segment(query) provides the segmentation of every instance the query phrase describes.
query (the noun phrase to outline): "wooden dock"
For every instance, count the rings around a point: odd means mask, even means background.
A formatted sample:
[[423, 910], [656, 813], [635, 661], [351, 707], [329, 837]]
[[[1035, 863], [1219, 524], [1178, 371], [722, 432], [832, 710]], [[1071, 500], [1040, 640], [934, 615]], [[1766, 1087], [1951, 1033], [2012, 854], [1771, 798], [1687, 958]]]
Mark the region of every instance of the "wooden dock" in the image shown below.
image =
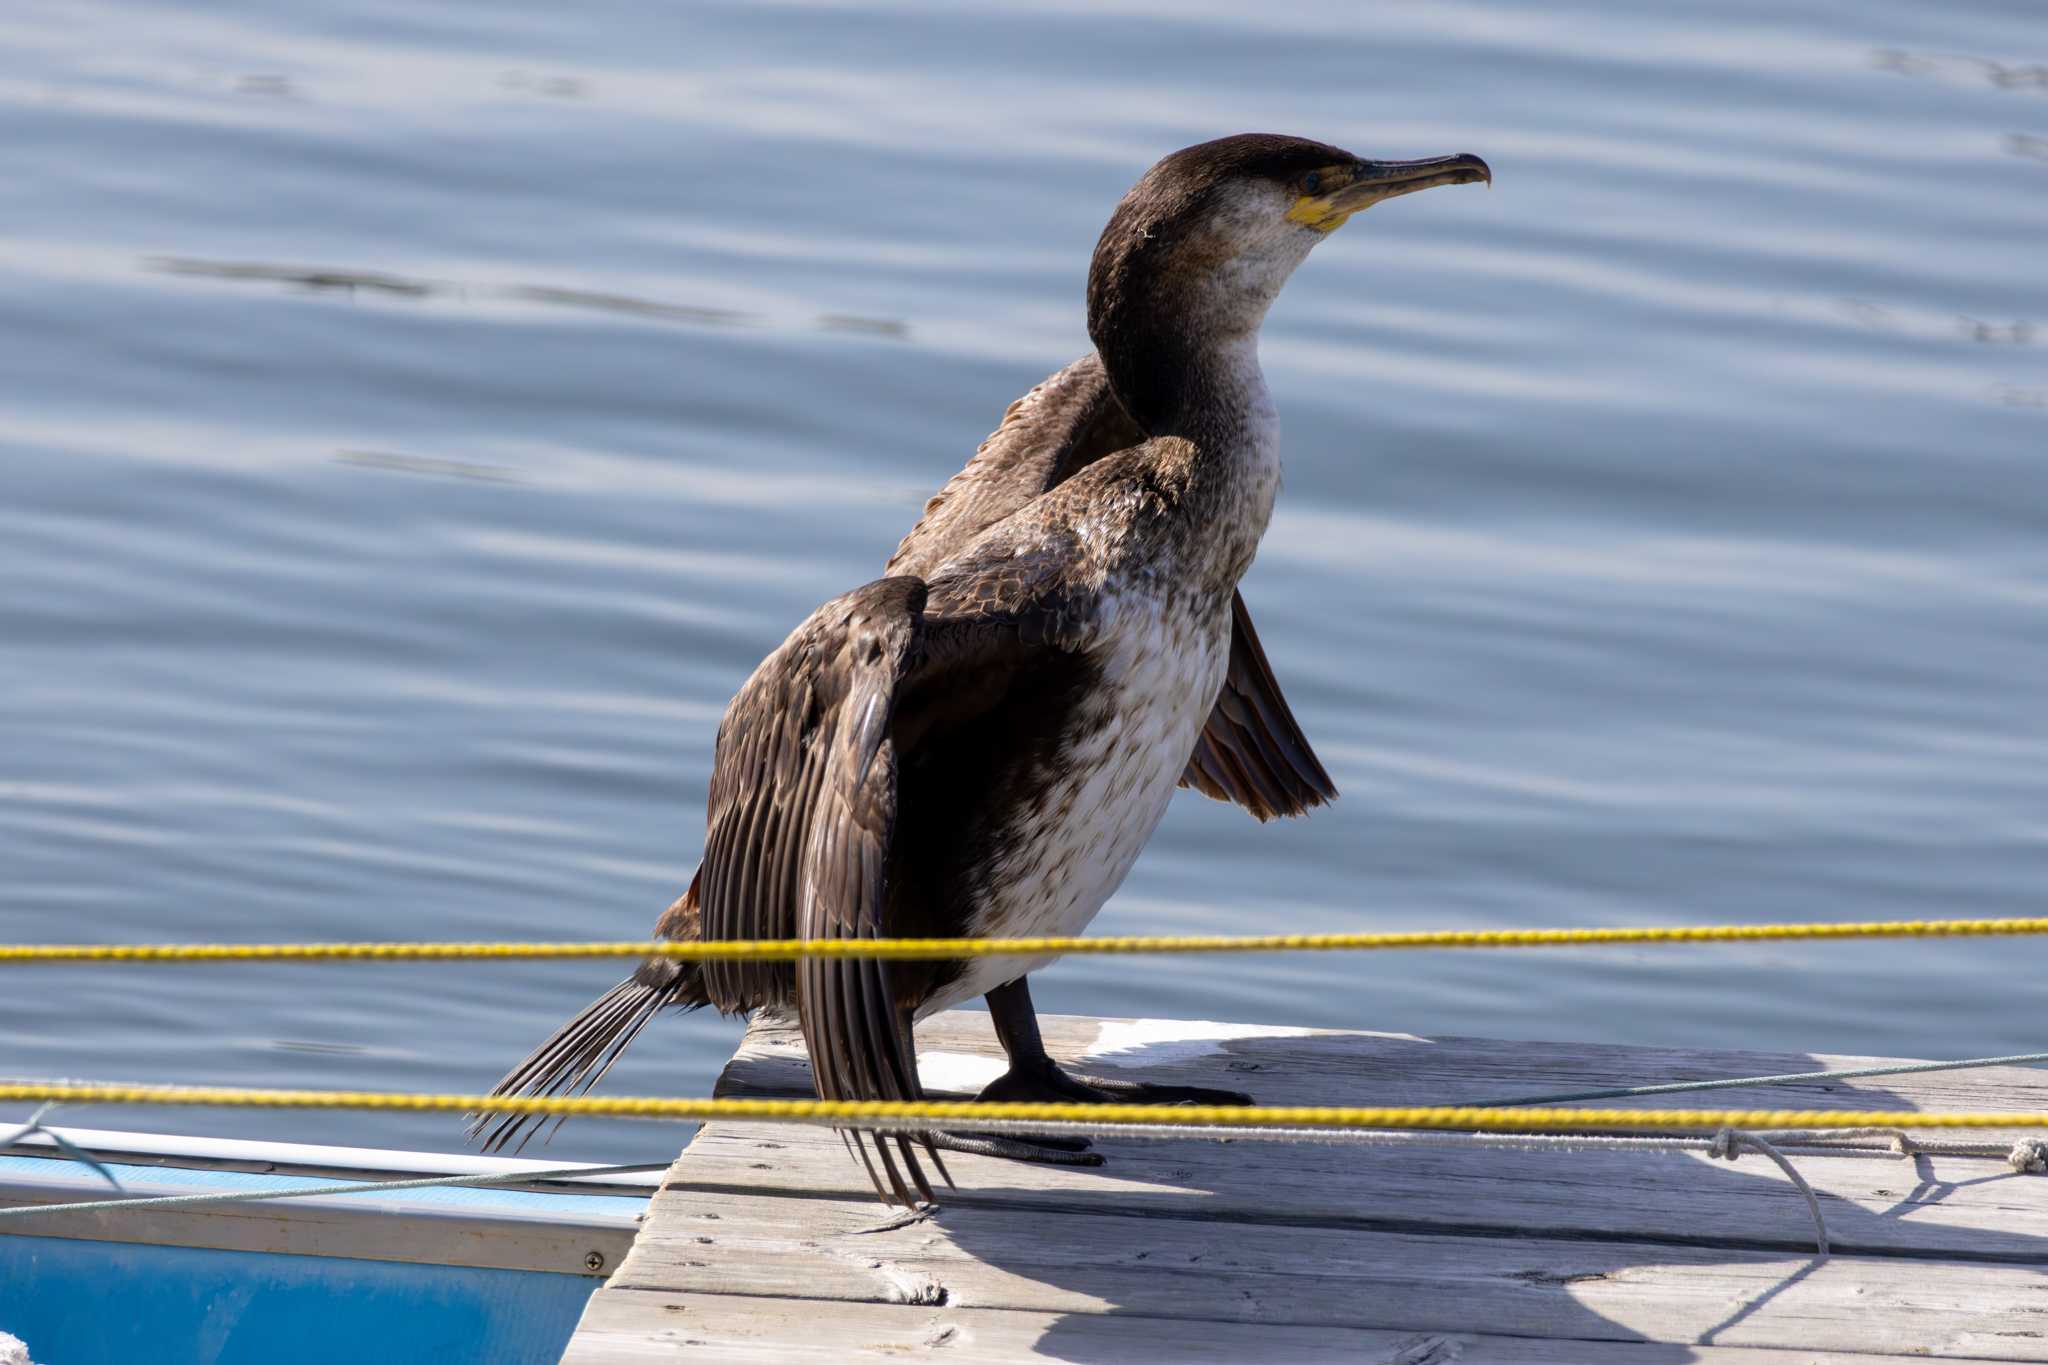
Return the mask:
[[[1549, 1152], [1113, 1139], [1098, 1142], [1106, 1167], [1075, 1170], [948, 1155], [959, 1188], [932, 1218], [906, 1219], [880, 1205], [836, 1135], [815, 1129], [717, 1123], [702, 1130], [672, 1169], [630, 1254], [588, 1304], [564, 1365], [666, 1361], [825, 1362], [885, 1360], [1150, 1362], [1369, 1361], [1392, 1365], [1653, 1365], [1798, 1365], [1896, 1360], [2048, 1361], [2048, 1180], [1992, 1158], [1807, 1155], [1792, 1159], [1820, 1196], [1836, 1254], [1820, 1265], [1805, 1202], [1770, 1160], [1750, 1154], [1731, 1164], [1691, 1153]], [[1047, 1017], [1044, 1033], [1055, 1057], [1086, 1072], [1247, 1088], [1267, 1103], [1406, 1104], [1485, 1101], [1564, 1090], [1872, 1065], [1876, 1059], [1513, 1042], [1140, 1020]], [[2008, 1068], [1719, 1092], [1675, 1104], [1893, 1109], [2048, 1110], [2048, 1071]], [[952, 1012], [919, 1029], [927, 1087], [970, 1091], [1001, 1069], [986, 1015]], [[808, 1094], [808, 1070], [794, 1028], [756, 1026], [725, 1072], [721, 1095]]]

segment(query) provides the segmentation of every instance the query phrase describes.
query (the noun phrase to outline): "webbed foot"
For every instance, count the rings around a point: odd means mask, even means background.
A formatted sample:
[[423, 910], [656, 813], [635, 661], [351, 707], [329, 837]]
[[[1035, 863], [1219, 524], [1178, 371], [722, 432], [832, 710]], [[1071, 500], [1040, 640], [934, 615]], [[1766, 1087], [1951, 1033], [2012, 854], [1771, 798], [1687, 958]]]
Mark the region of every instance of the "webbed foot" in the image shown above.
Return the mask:
[[984, 1088], [976, 1098], [985, 1101], [1068, 1103], [1248, 1106], [1256, 1102], [1250, 1094], [1232, 1090], [1075, 1076], [1049, 1062], [1043, 1066], [1024, 1071], [1014, 1067]]
[[1087, 1150], [1091, 1145], [1087, 1138], [1012, 1137], [990, 1134], [937, 1132], [926, 1135], [931, 1144], [939, 1149], [1037, 1164], [1077, 1167], [1100, 1167], [1106, 1160], [1100, 1155]]

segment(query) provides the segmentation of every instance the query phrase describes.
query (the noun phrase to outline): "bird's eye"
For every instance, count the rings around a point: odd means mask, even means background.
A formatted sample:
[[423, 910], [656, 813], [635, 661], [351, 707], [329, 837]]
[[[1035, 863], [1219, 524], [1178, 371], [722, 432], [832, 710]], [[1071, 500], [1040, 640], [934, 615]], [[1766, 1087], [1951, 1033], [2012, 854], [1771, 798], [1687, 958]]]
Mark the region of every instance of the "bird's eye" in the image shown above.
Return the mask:
[[1310, 172], [1304, 178], [1302, 182], [1303, 191], [1307, 194], [1312, 196], [1318, 194], [1321, 184], [1321, 178], [1319, 172]]

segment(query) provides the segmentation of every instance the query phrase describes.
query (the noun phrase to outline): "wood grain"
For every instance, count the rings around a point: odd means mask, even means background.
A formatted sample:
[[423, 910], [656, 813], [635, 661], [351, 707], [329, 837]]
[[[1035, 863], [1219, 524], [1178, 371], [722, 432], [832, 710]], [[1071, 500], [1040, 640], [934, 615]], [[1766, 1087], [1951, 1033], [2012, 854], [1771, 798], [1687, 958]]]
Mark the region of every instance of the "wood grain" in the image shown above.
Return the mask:
[[[1810, 1155], [1794, 1159], [1821, 1196], [1838, 1255], [1818, 1265], [1804, 1203], [1769, 1161], [1713, 1162], [1701, 1155], [1103, 1140], [1107, 1166], [1090, 1171], [949, 1155], [958, 1187], [928, 1219], [892, 1220], [832, 1133], [779, 1126], [724, 1124], [704, 1128], [671, 1172], [628, 1259], [594, 1300], [568, 1358], [581, 1364], [649, 1359], [692, 1341], [690, 1359], [1249, 1360], [1708, 1362], [1724, 1365], [1880, 1358], [2048, 1361], [2048, 1182], [1987, 1158]], [[1876, 1064], [1879, 1059], [1666, 1050], [1299, 1030], [1236, 1037], [1237, 1026], [1046, 1017], [1046, 1043], [1063, 1063], [1098, 1074], [1249, 1088], [1268, 1103], [1429, 1103], [1494, 1099], [1568, 1089]], [[1734, 1106], [2048, 1110], [2048, 1073], [2008, 1068], [1719, 1093], [1700, 1103]], [[753, 1028], [720, 1083], [721, 1095], [803, 1092], [809, 1078], [793, 1028]], [[965, 1085], [1000, 1063], [985, 1016], [957, 1011], [921, 1026], [918, 1046], [930, 1074]]]
[[[731, 1295], [637, 1292], [600, 1295], [592, 1304], [563, 1365], [642, 1365], [647, 1362], [714, 1360], [742, 1365], [819, 1365], [928, 1358], [954, 1365], [1005, 1365], [1020, 1360], [1053, 1358], [1134, 1365], [1239, 1365], [1259, 1361], [1284, 1361], [1297, 1365], [1655, 1365], [1679, 1360], [1714, 1365], [1897, 1365], [1898, 1355], [1717, 1346], [1675, 1348], [1658, 1342], [1551, 1341], [1465, 1332], [1425, 1333], [1197, 1321], [1118, 1314], [1066, 1314], [1012, 1310], [766, 1300]], [[1985, 1365], [1989, 1358], [1948, 1356], [1961, 1365]]]

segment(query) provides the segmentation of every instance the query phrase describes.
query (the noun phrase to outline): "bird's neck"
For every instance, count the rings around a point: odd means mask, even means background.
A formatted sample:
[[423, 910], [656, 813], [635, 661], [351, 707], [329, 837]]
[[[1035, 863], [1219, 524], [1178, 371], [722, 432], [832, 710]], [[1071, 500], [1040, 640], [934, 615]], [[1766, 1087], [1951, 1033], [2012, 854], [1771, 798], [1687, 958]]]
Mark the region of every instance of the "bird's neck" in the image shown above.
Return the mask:
[[1104, 355], [1111, 388], [1149, 438], [1177, 438], [1176, 448], [1186, 452], [1189, 496], [1180, 505], [1195, 522], [1193, 545], [1217, 582], [1233, 585], [1249, 565], [1270, 519], [1281, 481], [1279, 419], [1258, 360], [1258, 332], [1255, 326], [1221, 339], [1184, 329], [1137, 347], [1128, 365]]
[[1190, 500], [1184, 503], [1201, 556], [1231, 585], [1248, 564], [1269, 520], [1280, 482], [1278, 417], [1258, 361], [1259, 333], [1269, 307], [1309, 249], [1311, 234], [1284, 234], [1251, 251], [1211, 232], [1178, 233], [1138, 222], [1119, 211], [1098, 245], [1089, 280], [1089, 327], [1116, 398], [1150, 439], [1179, 438], [1188, 444]]
[[1189, 227], [1150, 221], [1129, 210], [1128, 199], [1106, 228], [1089, 270], [1088, 324], [1111, 385], [1127, 412], [1149, 437], [1180, 436], [1200, 444], [1239, 442], [1261, 425], [1270, 426], [1272, 409], [1257, 358], [1258, 336], [1270, 306], [1311, 247], [1313, 233], [1283, 233], [1247, 248], [1227, 223]]

